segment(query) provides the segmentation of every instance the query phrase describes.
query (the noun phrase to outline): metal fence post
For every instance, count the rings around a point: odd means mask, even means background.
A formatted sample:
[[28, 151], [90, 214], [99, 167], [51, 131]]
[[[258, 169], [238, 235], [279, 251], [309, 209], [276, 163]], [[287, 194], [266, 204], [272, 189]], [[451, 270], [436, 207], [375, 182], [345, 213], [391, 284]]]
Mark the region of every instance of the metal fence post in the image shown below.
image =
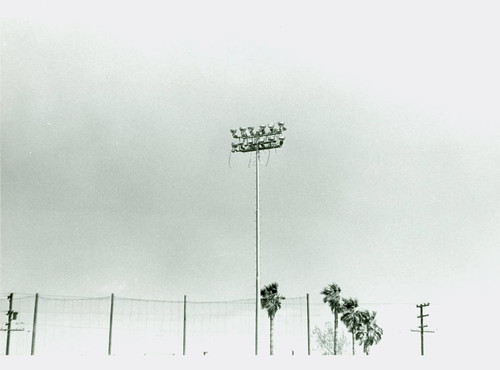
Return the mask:
[[187, 303], [186, 299], [186, 295], [184, 295], [184, 305], [183, 324], [183, 355], [187, 354], [186, 353], [186, 311], [187, 313], [186, 307]]
[[36, 330], [37, 323], [38, 303], [39, 295], [37, 292], [35, 295], [34, 309], [33, 320], [32, 330], [31, 349], [31, 355], [34, 355], [35, 351]]
[[311, 351], [310, 340], [310, 308], [309, 299], [309, 295], [307, 292], [306, 296], [307, 314], [307, 340], [308, 350], [308, 354], [309, 356]]
[[112, 347], [112, 333], [113, 321], [114, 301], [114, 295], [112, 292], [111, 296], [110, 315], [109, 327], [108, 346], [108, 355], [111, 355]]

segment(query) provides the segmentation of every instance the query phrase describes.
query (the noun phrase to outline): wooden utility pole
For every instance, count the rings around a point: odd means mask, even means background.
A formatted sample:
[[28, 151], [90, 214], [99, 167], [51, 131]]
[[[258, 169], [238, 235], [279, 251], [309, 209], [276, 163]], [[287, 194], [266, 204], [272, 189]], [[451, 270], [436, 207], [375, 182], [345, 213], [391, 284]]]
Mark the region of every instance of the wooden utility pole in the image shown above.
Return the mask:
[[420, 319], [420, 325], [418, 330], [412, 330], [410, 331], [416, 332], [420, 332], [421, 340], [421, 354], [423, 357], [424, 353], [424, 333], [434, 333], [434, 331], [427, 331], [423, 329], [428, 326], [424, 324], [424, 320], [423, 322], [424, 317], [430, 316], [427, 314], [423, 315], [423, 308], [429, 306], [429, 303], [423, 303], [425, 304], [420, 304], [416, 306], [419, 310], [420, 315], [416, 317]]
[[9, 308], [7, 314], [8, 318], [7, 323], [7, 332], [6, 345], [6, 349], [5, 354], [9, 356], [10, 342], [11, 323], [13, 316], [13, 309], [12, 311], [13, 305], [13, 293], [10, 293], [8, 297], [9, 303]]
[[6, 331], [7, 333], [6, 342], [6, 346], [5, 355], [9, 355], [10, 347], [10, 336], [12, 331], [24, 331], [24, 329], [13, 329], [11, 328], [12, 322], [13, 320], [17, 320], [17, 318], [18, 312], [13, 311], [13, 299], [14, 295], [15, 294], [11, 293], [8, 296], [9, 304], [9, 308], [7, 314], [8, 317], [6, 325], [8, 327], [5, 329], [0, 329], [0, 331]]

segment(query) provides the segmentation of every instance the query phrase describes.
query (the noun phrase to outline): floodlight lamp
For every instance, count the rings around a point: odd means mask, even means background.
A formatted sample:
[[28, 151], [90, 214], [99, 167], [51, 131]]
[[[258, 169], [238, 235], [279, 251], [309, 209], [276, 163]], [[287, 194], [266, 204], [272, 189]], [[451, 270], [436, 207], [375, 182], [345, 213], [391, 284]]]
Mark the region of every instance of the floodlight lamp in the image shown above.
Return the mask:
[[235, 135], [237, 131], [236, 129], [230, 129], [231, 134]]
[[254, 128], [255, 127], [248, 127], [247, 129], [251, 135], [252, 133], [253, 135]]
[[275, 124], [271, 123], [267, 125], [269, 126], [268, 127], [271, 129], [273, 129], [274, 125]]
[[233, 148], [237, 148], [239, 144], [238, 142], [232, 142], [232, 146]]
[[263, 132], [265, 131], [266, 125], [259, 125], [260, 131]]

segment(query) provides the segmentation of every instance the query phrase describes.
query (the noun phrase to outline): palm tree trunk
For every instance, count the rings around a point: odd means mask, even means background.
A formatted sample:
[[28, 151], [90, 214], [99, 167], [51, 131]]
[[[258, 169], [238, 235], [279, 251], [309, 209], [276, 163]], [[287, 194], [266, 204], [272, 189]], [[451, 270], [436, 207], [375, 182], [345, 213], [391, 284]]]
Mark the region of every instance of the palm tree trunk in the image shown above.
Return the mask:
[[270, 355], [273, 355], [274, 345], [273, 337], [274, 327], [274, 322], [273, 318], [270, 318]]
[[338, 320], [338, 313], [336, 309], [334, 311], [334, 355], [337, 355], [337, 338]]
[[352, 334], [352, 354], [355, 355], [355, 336], [354, 329], [351, 334]]

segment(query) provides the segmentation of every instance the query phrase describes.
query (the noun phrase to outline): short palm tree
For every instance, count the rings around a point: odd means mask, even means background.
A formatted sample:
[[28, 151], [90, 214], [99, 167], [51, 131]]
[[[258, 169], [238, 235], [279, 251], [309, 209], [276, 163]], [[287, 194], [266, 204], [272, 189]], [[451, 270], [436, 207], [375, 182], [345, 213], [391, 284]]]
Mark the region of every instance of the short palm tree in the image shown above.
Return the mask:
[[359, 329], [356, 334], [356, 338], [363, 346], [363, 350], [366, 355], [369, 355], [370, 347], [375, 344], [377, 344], [381, 340], [383, 333], [383, 329], [378, 326], [375, 319], [377, 313], [373, 311], [371, 312], [366, 310], [362, 312], [363, 318]]
[[273, 337], [274, 333], [274, 318], [276, 313], [281, 307], [281, 301], [286, 298], [278, 294], [278, 283], [271, 283], [263, 288], [261, 291], [261, 303], [262, 309], [266, 309], [270, 320], [270, 355], [273, 355], [274, 345]]
[[333, 342], [334, 350], [334, 355], [338, 354], [337, 353], [337, 342], [338, 320], [338, 315], [343, 311], [342, 299], [340, 296], [341, 288], [337, 284], [333, 283], [322, 289], [324, 290], [320, 294], [324, 295], [323, 302], [328, 304], [334, 316], [334, 344]]
[[362, 312], [358, 310], [358, 303], [357, 299], [350, 298], [343, 300], [343, 312], [341, 318], [341, 320], [345, 325], [352, 336], [352, 354], [355, 355], [355, 336], [360, 327], [362, 321], [364, 316]]

